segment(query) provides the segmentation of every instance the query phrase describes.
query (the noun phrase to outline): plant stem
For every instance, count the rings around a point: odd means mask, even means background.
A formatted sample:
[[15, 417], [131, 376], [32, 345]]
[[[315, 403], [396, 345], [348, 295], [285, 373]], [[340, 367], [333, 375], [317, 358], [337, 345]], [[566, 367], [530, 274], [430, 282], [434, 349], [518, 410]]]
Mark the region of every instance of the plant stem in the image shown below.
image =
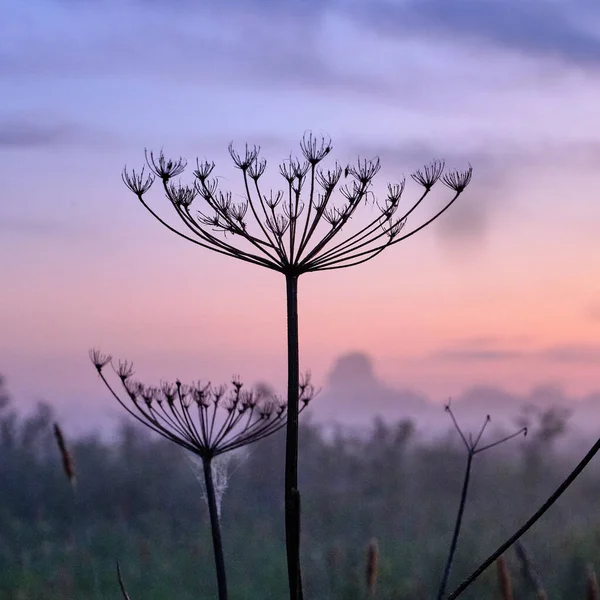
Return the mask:
[[474, 453], [469, 449], [460, 501], [457, 514], [454, 531], [444, 572], [437, 599], [442, 600], [446, 589], [454, 557], [461, 528], [463, 516], [467, 498], [472, 464]]
[[300, 526], [298, 476], [298, 425], [299, 403], [299, 353], [298, 330], [298, 276], [293, 273], [286, 276], [287, 316], [288, 383], [287, 396], [287, 418], [286, 441], [285, 474], [285, 513], [286, 547], [290, 596], [290, 600], [298, 600], [302, 597], [300, 579]]
[[454, 600], [472, 583], [500, 556], [534, 525], [543, 515], [559, 498], [579, 475], [600, 449], [600, 437], [580, 462], [541, 507], [524, 524], [493, 553], [468, 577], [448, 596], [446, 600]]
[[212, 460], [209, 458], [203, 460], [203, 467], [210, 519], [216, 570], [219, 600], [227, 600], [227, 589], [226, 576], [220, 527], [214, 484], [212, 466]]

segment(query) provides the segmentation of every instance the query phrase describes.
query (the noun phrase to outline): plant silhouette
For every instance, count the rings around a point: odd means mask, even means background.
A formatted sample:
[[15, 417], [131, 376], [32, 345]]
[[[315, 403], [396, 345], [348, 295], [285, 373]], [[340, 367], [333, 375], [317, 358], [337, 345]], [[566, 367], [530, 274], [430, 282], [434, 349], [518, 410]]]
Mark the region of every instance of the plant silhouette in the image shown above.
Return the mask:
[[[112, 362], [112, 357], [97, 350], [90, 350], [90, 358], [102, 380], [110, 392], [129, 414], [153, 431], [198, 456], [202, 461], [213, 543], [218, 588], [219, 600], [227, 600], [227, 584], [213, 467], [213, 458], [256, 442], [280, 430], [285, 426], [287, 413], [286, 403], [261, 391], [245, 390], [240, 380], [234, 377], [230, 391], [226, 386], [213, 387], [209, 384], [184, 385], [179, 381], [173, 383], [163, 382], [158, 388], [133, 380], [134, 371], [132, 362], [119, 361], [114, 369], [129, 402], [121, 398], [104, 373], [104, 368]], [[301, 412], [313, 397], [315, 392], [308, 375], [299, 383]]]
[[[472, 169], [444, 172], [444, 161], [435, 161], [412, 174], [411, 178], [421, 189], [420, 195], [405, 207], [402, 201], [406, 182], [388, 184], [385, 198], [378, 201], [372, 190], [374, 179], [380, 169], [379, 159], [361, 160], [344, 168], [337, 162], [327, 168], [320, 166], [332, 150], [331, 140], [305, 133], [300, 145], [302, 159], [291, 156], [279, 165], [279, 172], [284, 181], [284, 190], [263, 191], [261, 180], [267, 168], [267, 161], [260, 156], [260, 148], [247, 146], [241, 154], [230, 144], [229, 152], [235, 166], [241, 173], [245, 198], [240, 202], [234, 202], [231, 191], [220, 190], [218, 179], [212, 176], [215, 162], [197, 161], [192, 183], [186, 184], [174, 180], [184, 173], [187, 163], [184, 158], [167, 159], [163, 153], [146, 152], [146, 165], [150, 172], [124, 170], [122, 176], [124, 182], [144, 206], [160, 223], [179, 236], [203, 248], [281, 273], [285, 276], [286, 286], [288, 377], [287, 394], [288, 416], [286, 434], [285, 478], [285, 520], [288, 575], [291, 600], [302, 598], [300, 559], [300, 493], [298, 489], [298, 423], [300, 382], [298, 335], [298, 279], [304, 273], [349, 268], [373, 259], [387, 248], [416, 234], [437, 219], [455, 202], [471, 181]], [[160, 182], [163, 192], [185, 228], [183, 232], [172, 226], [152, 208], [145, 198], [157, 178]], [[407, 229], [407, 224], [439, 181], [453, 192], [447, 201], [429, 217]], [[348, 233], [349, 221], [367, 204], [371, 204], [374, 212], [365, 224]], [[333, 201], [336, 190], [342, 198], [341, 203]]]

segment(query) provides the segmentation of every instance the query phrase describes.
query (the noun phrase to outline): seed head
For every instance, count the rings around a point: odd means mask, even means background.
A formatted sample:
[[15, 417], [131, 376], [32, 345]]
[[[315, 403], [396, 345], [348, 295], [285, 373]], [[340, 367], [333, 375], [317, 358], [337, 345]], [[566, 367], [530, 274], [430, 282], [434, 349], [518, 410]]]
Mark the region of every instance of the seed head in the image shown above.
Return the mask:
[[152, 172], [166, 183], [172, 178], [177, 176], [183, 173], [187, 165], [187, 161], [181, 157], [175, 160], [170, 159], [166, 159], [162, 151], [159, 154], [156, 158], [151, 150], [148, 154], [146, 150], [146, 161], [148, 166]]
[[169, 182], [167, 185], [167, 195], [168, 197], [174, 205], [186, 208], [190, 206], [194, 199], [198, 194], [197, 189], [193, 186], [187, 186], [180, 183], [175, 183]]
[[260, 158], [251, 163], [248, 168], [248, 174], [253, 180], [257, 181], [264, 173], [266, 169], [267, 163], [266, 159]]
[[115, 371], [123, 383], [124, 382], [131, 377], [132, 377], [134, 373], [133, 364], [128, 361], [119, 360], [118, 365], [115, 369]]
[[368, 160], [364, 159], [363, 162], [359, 159], [356, 167], [352, 166], [347, 166], [347, 173], [351, 175], [362, 184], [365, 185], [371, 182], [371, 181], [380, 169], [380, 162], [378, 157], [372, 160]]
[[464, 171], [454, 171], [444, 174], [441, 181], [448, 187], [458, 193], [461, 193], [467, 186], [470, 182], [472, 177], [472, 168], [470, 164], [468, 169]]
[[411, 176], [413, 180], [421, 185], [427, 190], [432, 188], [442, 175], [445, 165], [444, 161], [440, 160], [436, 160], [413, 173]]
[[122, 172], [122, 179], [125, 184], [134, 194], [140, 198], [148, 191], [154, 182], [154, 178], [150, 174], [145, 177], [144, 174], [144, 167], [139, 174], [134, 169], [129, 173], [125, 167]]
[[[379, 158], [369, 160], [361, 159], [344, 169], [337, 163], [327, 168], [322, 163], [332, 151], [331, 139], [320, 138], [307, 131], [300, 142], [300, 158], [291, 156], [279, 165], [279, 172], [286, 183], [283, 190], [266, 190], [262, 188], [268, 162], [259, 156], [260, 147], [247, 145], [240, 153], [230, 143], [229, 153], [236, 168], [242, 172], [244, 196], [241, 202], [234, 202], [231, 191], [219, 190], [219, 178], [212, 176], [216, 164], [208, 161], [196, 161], [193, 182], [188, 185], [171, 180], [183, 173], [186, 163], [184, 159], [168, 160], [161, 151], [156, 157], [152, 152], [145, 153], [150, 175], [124, 172], [123, 179], [128, 188], [136, 194], [148, 211], [165, 226], [165, 221], [144, 202], [142, 197], [151, 186], [155, 176], [161, 179], [165, 194], [185, 226], [184, 232], [166, 225], [183, 238], [201, 247], [288, 275], [352, 267], [372, 259], [388, 247], [415, 234], [441, 216], [471, 182], [472, 170], [450, 172], [444, 175], [444, 161], [435, 161], [412, 174], [412, 179], [426, 189], [414, 204], [397, 214], [405, 188], [405, 181], [388, 185], [386, 197], [378, 200], [374, 192], [374, 178], [380, 170]], [[407, 228], [408, 220], [440, 178], [455, 194], [439, 209], [422, 223]], [[358, 208], [370, 204], [375, 207], [374, 214], [365, 219], [357, 219], [354, 232], [349, 232], [349, 224]], [[207, 204], [192, 214], [189, 207], [197, 201]], [[341, 201], [337, 203], [333, 193], [339, 189]], [[343, 173], [347, 182], [338, 188]]]
[[260, 151], [260, 147], [255, 146], [251, 149], [246, 143], [244, 156], [240, 155], [235, 149], [232, 141], [228, 147], [229, 153], [236, 167], [243, 171], [247, 171], [256, 160]]
[[89, 350], [89, 355], [92, 362], [100, 374], [103, 368], [107, 364], [112, 361], [112, 356], [108, 354], [105, 354], [96, 349]]
[[367, 592], [369, 597], [374, 597], [376, 589], [378, 570], [378, 556], [379, 554], [377, 541], [374, 537], [370, 542], [367, 551], [366, 580], [366, 584]]
[[195, 177], [201, 182], [204, 182], [211, 174], [215, 167], [215, 163], [211, 161], [203, 161], [201, 164], [198, 160], [196, 161], [197, 167], [194, 173]]
[[53, 429], [61, 457], [64, 471], [72, 487], [74, 488], [76, 483], [76, 474], [73, 456], [69, 451], [67, 447], [63, 433], [58, 423], [54, 423]]
[[306, 132], [301, 140], [300, 145], [303, 154], [310, 165], [315, 165], [321, 161], [331, 152], [332, 149], [331, 138], [324, 138], [318, 139], [310, 132]]
[[[132, 380], [133, 366], [129, 361], [120, 361], [114, 370], [127, 396], [122, 399], [101, 370], [100, 375], [104, 383], [124, 408], [139, 421], [157, 433], [201, 457], [209, 460], [219, 455], [254, 442], [274, 433], [286, 425], [287, 417], [287, 404], [277, 397], [265, 391], [246, 390], [239, 377], [233, 377], [230, 389], [225, 385], [213, 386], [209, 383], [197, 382], [187, 386], [178, 381], [174, 383], [163, 382], [157, 387]], [[302, 411], [316, 394], [308, 374], [301, 379], [299, 390]], [[106, 364], [105, 356], [102, 364]]]

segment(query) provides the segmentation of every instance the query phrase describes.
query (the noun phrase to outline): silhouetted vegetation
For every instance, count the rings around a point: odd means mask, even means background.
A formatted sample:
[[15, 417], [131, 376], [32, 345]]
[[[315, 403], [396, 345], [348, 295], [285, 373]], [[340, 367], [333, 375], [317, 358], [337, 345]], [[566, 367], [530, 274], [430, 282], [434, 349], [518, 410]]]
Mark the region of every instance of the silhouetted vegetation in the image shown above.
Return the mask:
[[[54, 437], [52, 408], [42, 404], [31, 416], [17, 415], [6, 394], [0, 393], [0, 566], [0, 597], [9, 600], [118, 598], [115, 562], [118, 558], [131, 600], [208, 598], [216, 595], [209, 517], [202, 503], [200, 484], [179, 447], [125, 422], [110, 443], [94, 436], [73, 440], [64, 432], [77, 469], [77, 489], [70, 487]], [[465, 452], [454, 431], [434, 441], [420, 440], [410, 422], [387, 424], [377, 420], [364, 435], [323, 429], [307, 420], [301, 427], [300, 477], [303, 489], [303, 578], [307, 596], [317, 599], [347, 600], [371, 596], [382, 600], [431, 598], [436, 594], [446, 557], [464, 472]], [[228, 466], [229, 487], [223, 498], [222, 525], [231, 596], [236, 599], [281, 598], [287, 593], [281, 458], [285, 449], [283, 432], [253, 445], [247, 454], [236, 454]], [[450, 586], [466, 575], [531, 513], [531, 503], [539, 504], [572, 467], [576, 459], [550, 450], [565, 428], [549, 439], [543, 428], [555, 428], [555, 419], [530, 414], [531, 437], [477, 456]], [[595, 580], [591, 567], [600, 559], [600, 521], [597, 516], [600, 466], [593, 464], [525, 538], [526, 553], [510, 551], [504, 556], [515, 598], [535, 598], [541, 584], [549, 598], [583, 598]], [[491, 599], [500, 597], [497, 573], [492, 568], [463, 595], [467, 598]]]
[[[284, 190], [272, 189], [266, 194], [262, 179], [268, 163], [260, 154], [260, 148], [247, 146], [241, 154], [230, 143], [229, 153], [235, 166], [242, 174], [244, 194], [241, 202], [235, 202], [232, 190], [220, 190], [219, 178], [214, 176], [215, 162], [197, 160], [192, 183], [184, 183], [179, 179], [186, 169], [187, 161], [183, 158], [167, 159], [163, 153], [146, 152], [146, 166], [150, 172], [123, 169], [122, 178], [127, 187], [159, 222], [180, 237], [200, 247], [280, 273], [286, 277], [286, 295], [288, 379], [284, 493], [287, 564], [290, 600], [302, 600], [301, 555], [301, 489], [298, 476], [300, 385], [299, 360], [298, 285], [300, 276], [308, 273], [344, 269], [367, 262], [393, 245], [413, 236], [439, 218], [467, 188], [472, 178], [472, 168], [462, 171], [446, 171], [444, 161], [437, 160], [411, 174], [411, 179], [421, 188], [419, 196], [407, 206], [403, 197], [406, 181], [388, 184], [386, 196], [377, 200], [372, 188], [375, 177], [380, 169], [379, 159], [357, 161], [356, 165], [348, 164], [344, 170], [337, 161], [326, 170], [323, 162], [332, 151], [331, 140], [306, 132], [300, 143], [302, 157], [291, 157], [279, 164], [279, 173], [285, 182]], [[181, 222], [181, 230], [170, 225], [147, 203], [145, 197], [156, 180]], [[451, 190], [448, 198], [426, 218], [415, 221], [415, 213], [439, 182]], [[368, 204], [374, 209], [368, 219], [350, 233], [348, 225], [359, 209]]]

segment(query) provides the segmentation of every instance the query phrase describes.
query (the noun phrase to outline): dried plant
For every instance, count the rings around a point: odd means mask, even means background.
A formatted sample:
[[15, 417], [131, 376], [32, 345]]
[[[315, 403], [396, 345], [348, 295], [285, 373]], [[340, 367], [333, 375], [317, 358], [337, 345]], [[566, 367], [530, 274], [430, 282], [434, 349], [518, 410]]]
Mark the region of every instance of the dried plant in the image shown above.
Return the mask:
[[600, 439], [599, 437], [587, 453], [571, 472], [541, 506], [536, 510], [532, 516], [489, 556], [448, 596], [446, 600], [453, 600], [462, 594], [472, 583], [478, 579], [481, 575], [491, 564], [517, 541], [543, 516], [577, 478], [600, 450]]
[[367, 549], [366, 578], [367, 597], [372, 598], [375, 596], [378, 573], [378, 562], [379, 552], [377, 539], [373, 538], [370, 542]]
[[466, 504], [470, 482], [473, 460], [476, 455], [498, 446], [522, 434], [527, 435], [527, 428], [523, 427], [517, 431], [509, 435], [503, 437], [491, 443], [479, 446], [486, 429], [491, 420], [489, 414], [486, 418], [477, 436], [474, 439], [471, 434], [465, 436], [456, 419], [449, 402], [445, 408], [466, 449], [467, 454], [467, 458], [463, 483], [455, 524], [453, 535], [451, 541], [447, 559], [437, 597], [438, 600], [442, 600], [444, 597], [462, 525], [462, 521]]
[[64, 471], [72, 488], [74, 489], [76, 485], [76, 474], [74, 460], [72, 455], [68, 449], [61, 429], [58, 423], [54, 423], [53, 428], [58, 447], [62, 461]]
[[[422, 190], [417, 199], [404, 207], [405, 180], [389, 184], [384, 199], [377, 200], [373, 192], [374, 179], [380, 169], [379, 159], [361, 160], [344, 168], [337, 162], [327, 168], [320, 165], [332, 150], [331, 141], [306, 133], [300, 144], [302, 159], [291, 157], [278, 165], [284, 189], [264, 191], [261, 180], [267, 168], [267, 161], [260, 156], [260, 148], [247, 146], [240, 153], [230, 144], [229, 152], [235, 166], [242, 174], [243, 198], [236, 203], [230, 190], [220, 190], [218, 179], [212, 175], [216, 165], [209, 161], [196, 161], [193, 182], [186, 184], [176, 180], [188, 166], [184, 159], [168, 159], [161, 153], [146, 152], [146, 162], [149, 172], [123, 170], [123, 181], [150, 213], [169, 230], [200, 247], [281, 273], [285, 276], [287, 300], [288, 372], [285, 483], [286, 546], [291, 600], [301, 599], [300, 562], [300, 527], [298, 477], [299, 352], [298, 347], [298, 277], [304, 273], [345, 268], [361, 264], [375, 257], [387, 248], [416, 234], [444, 213], [462, 193], [471, 181], [472, 170], [444, 172], [444, 161], [435, 161], [412, 174], [412, 179]], [[428, 218], [411, 228], [406, 225], [439, 181], [453, 192], [448, 200]], [[164, 194], [182, 223], [183, 231], [172, 226], [149, 205], [145, 198], [157, 178], [160, 182]], [[373, 213], [363, 226], [357, 226], [351, 234], [347, 232], [349, 222], [366, 204], [371, 204]], [[342, 198], [341, 202], [333, 202], [336, 190]]]
[[503, 600], [514, 600], [510, 575], [504, 557], [500, 556], [496, 562], [497, 567], [498, 583], [502, 599]]
[[518, 541], [515, 544], [515, 549], [517, 557], [521, 565], [521, 570], [522, 576], [535, 593], [538, 600], [546, 599], [546, 594], [537, 570], [534, 565], [530, 553], [522, 542]]
[[118, 560], [116, 564], [117, 566], [117, 575], [120, 589], [123, 596], [124, 600], [131, 600], [131, 599], [126, 590], [121, 571], [119, 563], [118, 564]]
[[[219, 600], [227, 600], [227, 585], [213, 468], [213, 461], [216, 457], [258, 441], [282, 429], [286, 424], [287, 407], [285, 402], [272, 395], [267, 395], [262, 391], [246, 390], [238, 378], [234, 378], [230, 390], [225, 386], [214, 387], [209, 384], [184, 385], [178, 380], [174, 384], [165, 382], [157, 387], [146, 385], [133, 379], [134, 371], [133, 364], [128, 361], [118, 361], [115, 366], [110, 355], [92, 349], [90, 358], [103, 382], [114, 397], [128, 413], [150, 429], [194, 454], [202, 460], [205, 487], [211, 525], [219, 596]], [[298, 394], [302, 411], [315, 395], [315, 390], [310, 381], [310, 376], [306, 375], [300, 382]], [[112, 366], [127, 399], [122, 398], [106, 376], [104, 370], [108, 363]]]
[[344, 557], [344, 548], [339, 541], [329, 548], [326, 556], [325, 569], [328, 575], [330, 590], [330, 596], [334, 598], [337, 594], [341, 569]]
[[586, 589], [586, 600], [600, 600], [600, 592], [597, 579], [596, 572], [591, 564], [587, 566]]

